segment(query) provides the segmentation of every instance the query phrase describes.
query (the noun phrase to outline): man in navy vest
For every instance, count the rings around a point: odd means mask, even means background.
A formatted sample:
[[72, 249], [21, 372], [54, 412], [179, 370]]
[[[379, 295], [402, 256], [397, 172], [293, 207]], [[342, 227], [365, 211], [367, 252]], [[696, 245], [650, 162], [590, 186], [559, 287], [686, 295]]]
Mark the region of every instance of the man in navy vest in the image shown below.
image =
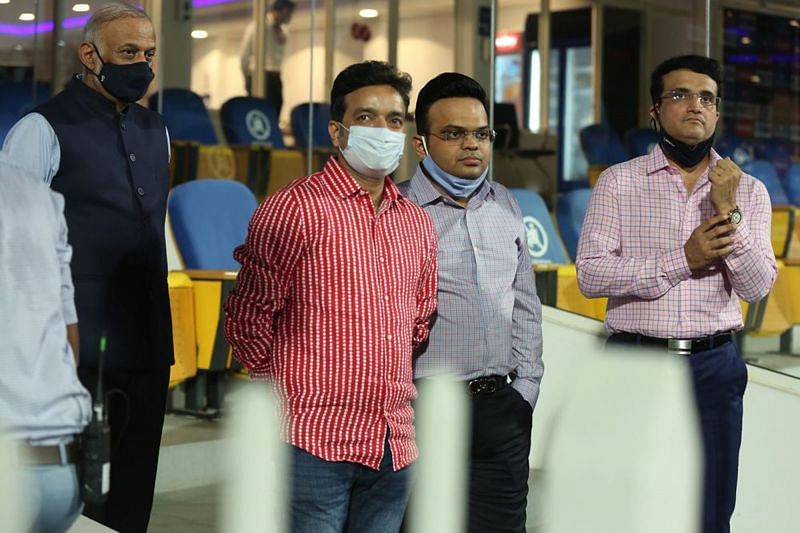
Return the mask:
[[80, 379], [95, 394], [102, 337], [107, 338], [103, 376], [105, 389], [109, 391], [108, 404], [112, 444], [110, 497], [104, 506], [87, 506], [84, 514], [119, 531], [146, 531], [151, 508], [169, 375], [173, 357], [164, 232], [168, 179], [169, 141], [161, 116], [134, 103], [143, 97], [154, 76], [150, 66], [155, 53], [155, 33], [148, 15], [127, 4], [111, 3], [96, 11], [87, 24], [78, 57], [84, 68], [63, 91], [20, 120], [9, 133], [3, 147], [17, 164], [24, 166], [65, 197], [65, 214], [73, 250], [72, 273], [80, 332]]

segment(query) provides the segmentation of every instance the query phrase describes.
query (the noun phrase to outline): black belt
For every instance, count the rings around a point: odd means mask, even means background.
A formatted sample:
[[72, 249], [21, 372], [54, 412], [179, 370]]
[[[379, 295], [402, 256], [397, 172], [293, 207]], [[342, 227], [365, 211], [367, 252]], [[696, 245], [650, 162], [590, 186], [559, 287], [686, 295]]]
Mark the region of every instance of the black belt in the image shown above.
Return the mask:
[[63, 464], [61, 452], [59, 445], [39, 446], [31, 445], [27, 443], [22, 443], [21, 446], [24, 450], [23, 462], [30, 465], [77, 464], [79, 456], [79, 447], [76, 440], [64, 445], [65, 451]]
[[733, 335], [731, 331], [721, 333], [709, 336], [692, 339], [670, 339], [653, 337], [631, 333], [624, 332], [612, 334], [609, 338], [609, 342], [619, 343], [662, 346], [667, 348], [669, 352], [683, 355], [687, 355], [707, 351], [725, 344], [733, 340]]
[[467, 387], [469, 392], [474, 395], [489, 394], [493, 393], [507, 386], [515, 377], [514, 373], [509, 375], [499, 376], [488, 376], [477, 378], [467, 381]]

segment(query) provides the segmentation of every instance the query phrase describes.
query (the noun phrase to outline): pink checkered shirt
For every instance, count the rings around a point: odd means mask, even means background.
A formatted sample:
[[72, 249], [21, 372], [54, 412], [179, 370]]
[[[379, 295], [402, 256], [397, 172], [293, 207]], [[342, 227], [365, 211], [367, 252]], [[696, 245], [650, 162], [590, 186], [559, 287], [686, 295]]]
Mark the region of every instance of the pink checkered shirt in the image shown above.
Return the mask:
[[[777, 276], [776, 263], [770, 240], [771, 222], [771, 204], [766, 188], [759, 180], [743, 172], [737, 193], [737, 203], [744, 217], [734, 234], [735, 240], [731, 254], [705, 271], [693, 273], [688, 266], [683, 247], [695, 228], [714, 215], [707, 170], [699, 178], [692, 193], [688, 195], [679, 170], [670, 166], [659, 146], [649, 154], [611, 167], [601, 175], [593, 192], [583, 225], [576, 262], [580, 289], [586, 297], [609, 296], [606, 325], [610, 333], [629, 332], [663, 338], [694, 338], [739, 328], [743, 325], [739, 300], [755, 301], [768, 294]], [[721, 156], [711, 150], [711, 167]]]

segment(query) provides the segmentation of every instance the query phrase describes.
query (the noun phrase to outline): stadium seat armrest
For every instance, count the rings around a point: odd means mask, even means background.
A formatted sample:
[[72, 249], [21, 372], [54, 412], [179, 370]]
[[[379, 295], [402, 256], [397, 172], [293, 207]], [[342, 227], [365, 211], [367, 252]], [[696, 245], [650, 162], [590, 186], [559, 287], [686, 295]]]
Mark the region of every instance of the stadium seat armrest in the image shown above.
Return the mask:
[[239, 271], [221, 270], [193, 269], [183, 271], [192, 279], [209, 280], [236, 280]]

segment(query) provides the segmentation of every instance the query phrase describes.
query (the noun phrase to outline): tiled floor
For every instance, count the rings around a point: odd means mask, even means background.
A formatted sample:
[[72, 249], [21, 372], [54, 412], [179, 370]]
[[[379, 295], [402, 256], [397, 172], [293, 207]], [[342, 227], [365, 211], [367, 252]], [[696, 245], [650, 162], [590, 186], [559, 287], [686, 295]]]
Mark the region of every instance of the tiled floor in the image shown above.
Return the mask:
[[152, 533], [199, 533], [219, 531], [218, 518], [219, 485], [211, 485], [190, 489], [166, 492], [157, 494], [155, 499], [148, 531]]

